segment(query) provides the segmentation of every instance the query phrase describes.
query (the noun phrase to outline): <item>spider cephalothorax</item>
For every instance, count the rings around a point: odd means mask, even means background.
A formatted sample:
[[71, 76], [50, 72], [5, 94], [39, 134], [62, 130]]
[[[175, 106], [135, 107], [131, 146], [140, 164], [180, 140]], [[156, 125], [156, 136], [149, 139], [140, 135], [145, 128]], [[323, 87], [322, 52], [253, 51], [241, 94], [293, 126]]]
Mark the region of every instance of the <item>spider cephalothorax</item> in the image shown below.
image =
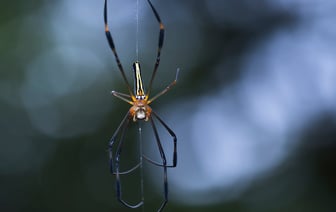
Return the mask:
[[148, 121], [152, 111], [151, 107], [147, 104], [147, 100], [143, 99], [139, 99], [141, 100], [136, 100], [133, 104], [129, 111], [130, 112], [130, 116], [133, 117], [133, 121], [142, 120]]

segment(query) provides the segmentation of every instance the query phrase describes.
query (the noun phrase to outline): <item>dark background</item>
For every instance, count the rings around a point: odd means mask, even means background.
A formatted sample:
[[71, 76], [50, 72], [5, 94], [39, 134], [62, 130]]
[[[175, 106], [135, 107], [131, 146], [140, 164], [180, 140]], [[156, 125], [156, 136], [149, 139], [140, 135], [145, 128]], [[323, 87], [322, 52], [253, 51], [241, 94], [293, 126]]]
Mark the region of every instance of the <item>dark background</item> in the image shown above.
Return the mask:
[[[152, 0], [167, 28], [161, 63], [153, 89], [154, 94], [174, 80], [176, 68], [181, 68], [178, 84], [168, 93], [153, 103], [153, 107], [177, 134], [179, 144], [177, 169], [169, 169], [170, 201], [164, 211], [336, 211], [336, 125], [335, 14], [333, 9], [336, 5], [333, 1], [268, 1], [264, 0], [238, 1], [172, 1]], [[110, 95], [111, 90], [127, 92], [105, 37], [103, 21], [103, 1], [45, 1], [41, 0], [29, 1], [2, 2], [0, 9], [0, 129], [1, 137], [0, 160], [0, 211], [131, 211], [116, 202], [114, 177], [110, 175], [108, 167], [108, 141], [130, 106]], [[136, 20], [136, 0], [109, 1], [109, 24], [122, 62], [131, 82], [131, 63], [137, 59], [135, 45], [139, 43], [139, 59], [142, 65], [145, 84], [149, 77], [155, 60], [158, 26], [145, 0], [139, 0], [139, 20]], [[162, 199], [161, 169], [145, 166], [145, 211], [155, 211]], [[127, 162], [137, 160], [136, 126], [132, 126], [127, 135], [129, 152], [125, 151], [122, 159]], [[123, 180], [125, 198], [135, 202], [139, 194], [139, 176]], [[145, 151], [154, 152], [151, 130], [144, 125]], [[161, 128], [162, 142], [167, 143], [168, 136]], [[134, 29], [139, 22], [139, 33]], [[167, 156], [171, 149], [168, 145]]]

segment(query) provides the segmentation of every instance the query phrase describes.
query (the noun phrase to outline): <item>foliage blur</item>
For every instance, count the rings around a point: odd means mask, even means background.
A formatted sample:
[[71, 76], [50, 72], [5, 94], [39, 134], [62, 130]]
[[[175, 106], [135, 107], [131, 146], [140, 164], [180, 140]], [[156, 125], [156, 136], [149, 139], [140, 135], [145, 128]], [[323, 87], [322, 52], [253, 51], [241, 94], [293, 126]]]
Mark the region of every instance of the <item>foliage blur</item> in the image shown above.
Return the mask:
[[[168, 85], [174, 78], [176, 69], [181, 68], [179, 82], [171, 91], [153, 103], [153, 107], [177, 134], [179, 145], [178, 155], [179, 159], [177, 170], [169, 169], [170, 200], [165, 211], [268, 211], [336, 211], [336, 63], [334, 59], [336, 35], [334, 10], [336, 3], [329, 1], [271, 0], [239, 1], [176, 1], [152, 0], [166, 26], [166, 34], [160, 66], [154, 86], [156, 92]], [[131, 211], [116, 202], [114, 179], [109, 173], [108, 160], [108, 141], [127, 111], [128, 105], [111, 96], [110, 90], [127, 91], [105, 38], [103, 20], [103, 1], [72, 0], [54, 1], [19, 1], [3, 3], [0, 9], [0, 110], [1, 114], [0, 183], [0, 211]], [[121, 59], [126, 71], [130, 72], [132, 62], [137, 59], [135, 45], [139, 41], [139, 57], [147, 83], [155, 60], [158, 26], [145, 0], [140, 0], [139, 20], [135, 19], [136, 0], [110, 0], [109, 5], [109, 24]], [[155, 174], [161, 169], [145, 167], [146, 211], [155, 211], [162, 199], [162, 177]], [[127, 140], [133, 148], [122, 160], [134, 160], [137, 148], [136, 126], [131, 126]], [[139, 181], [124, 179], [125, 197], [136, 195]], [[150, 151], [156, 151], [148, 141], [145, 146]], [[147, 138], [152, 138], [152, 132], [145, 133]], [[134, 30], [139, 22], [139, 34]], [[162, 141], [170, 138], [164, 135]]]

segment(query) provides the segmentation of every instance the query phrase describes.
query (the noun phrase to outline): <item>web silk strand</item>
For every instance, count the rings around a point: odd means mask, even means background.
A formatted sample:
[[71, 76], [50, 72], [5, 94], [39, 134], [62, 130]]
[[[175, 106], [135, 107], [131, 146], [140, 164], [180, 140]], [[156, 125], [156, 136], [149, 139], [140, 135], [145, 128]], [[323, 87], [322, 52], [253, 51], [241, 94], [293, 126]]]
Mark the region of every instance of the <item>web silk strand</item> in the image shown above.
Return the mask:
[[142, 131], [141, 124], [142, 123], [138, 122], [138, 126], [139, 142], [139, 150], [140, 170], [140, 177], [141, 195], [141, 199], [143, 203], [142, 210], [143, 212], [145, 211], [145, 207], [144, 200], [145, 202], [144, 191], [144, 182], [143, 165], [143, 150], [142, 135]]
[[[142, 131], [141, 124], [142, 123], [138, 122], [139, 147], [139, 151], [140, 169], [140, 177], [141, 195], [141, 199], [143, 203], [142, 210], [143, 212], [145, 211], [145, 207], [144, 200], [145, 200], [144, 193], [144, 184], [143, 165], [143, 152], [142, 145], [143, 147], [142, 140]], [[136, 56], [138, 62], [139, 60], [139, 0], [137, 0], [136, 3]]]
[[136, 5], [136, 56], [138, 62], [139, 60], [139, 0], [137, 0]]

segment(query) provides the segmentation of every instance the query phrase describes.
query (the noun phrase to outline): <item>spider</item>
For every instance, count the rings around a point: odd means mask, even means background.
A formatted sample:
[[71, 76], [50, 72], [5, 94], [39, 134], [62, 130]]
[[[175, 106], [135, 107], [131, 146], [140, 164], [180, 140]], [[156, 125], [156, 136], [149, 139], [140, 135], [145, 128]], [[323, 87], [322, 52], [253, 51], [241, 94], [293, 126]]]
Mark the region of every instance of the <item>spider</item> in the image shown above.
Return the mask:
[[[145, 91], [141, 74], [141, 70], [139, 61], [133, 62], [134, 82], [134, 91], [132, 91], [126, 76], [115, 47], [112, 36], [110, 32], [107, 20], [107, 0], [105, 0], [104, 7], [104, 16], [105, 32], [108, 43], [113, 53], [119, 70], [128, 90], [128, 94], [126, 94], [114, 91], [111, 92], [114, 96], [130, 104], [131, 106], [111, 138], [109, 142], [109, 152], [110, 170], [112, 174], [116, 176], [116, 192], [118, 201], [127, 207], [132, 208], [137, 208], [144, 204], [143, 200], [134, 205], [127, 203], [122, 197], [120, 175], [127, 174], [139, 168], [142, 162], [139, 163], [132, 168], [126, 171], [119, 171], [120, 156], [126, 130], [131, 120], [135, 122], [139, 121], [150, 122], [160, 154], [161, 162], [157, 162], [144, 155], [141, 156], [152, 164], [163, 168], [163, 194], [164, 198], [158, 211], [162, 211], [168, 201], [168, 191], [167, 168], [172, 168], [177, 166], [177, 138], [175, 134], [168, 126], [152, 109], [149, 105], [151, 103], [169, 90], [176, 84], [178, 76], [179, 70], [178, 68], [176, 72], [175, 80], [169, 84], [166, 88], [154, 96], [150, 98], [151, 89], [160, 61], [161, 50], [163, 45], [165, 29], [159, 15], [150, 0], [147, 1], [159, 25], [159, 34], [157, 54], [153, 70], [148, 87], [147, 93]], [[167, 164], [165, 153], [160, 140], [156, 125], [155, 126], [154, 118], [165, 128], [172, 138], [173, 142], [173, 155], [172, 164]], [[117, 147], [114, 156], [112, 148], [119, 134], [121, 132], [118, 146]]]

